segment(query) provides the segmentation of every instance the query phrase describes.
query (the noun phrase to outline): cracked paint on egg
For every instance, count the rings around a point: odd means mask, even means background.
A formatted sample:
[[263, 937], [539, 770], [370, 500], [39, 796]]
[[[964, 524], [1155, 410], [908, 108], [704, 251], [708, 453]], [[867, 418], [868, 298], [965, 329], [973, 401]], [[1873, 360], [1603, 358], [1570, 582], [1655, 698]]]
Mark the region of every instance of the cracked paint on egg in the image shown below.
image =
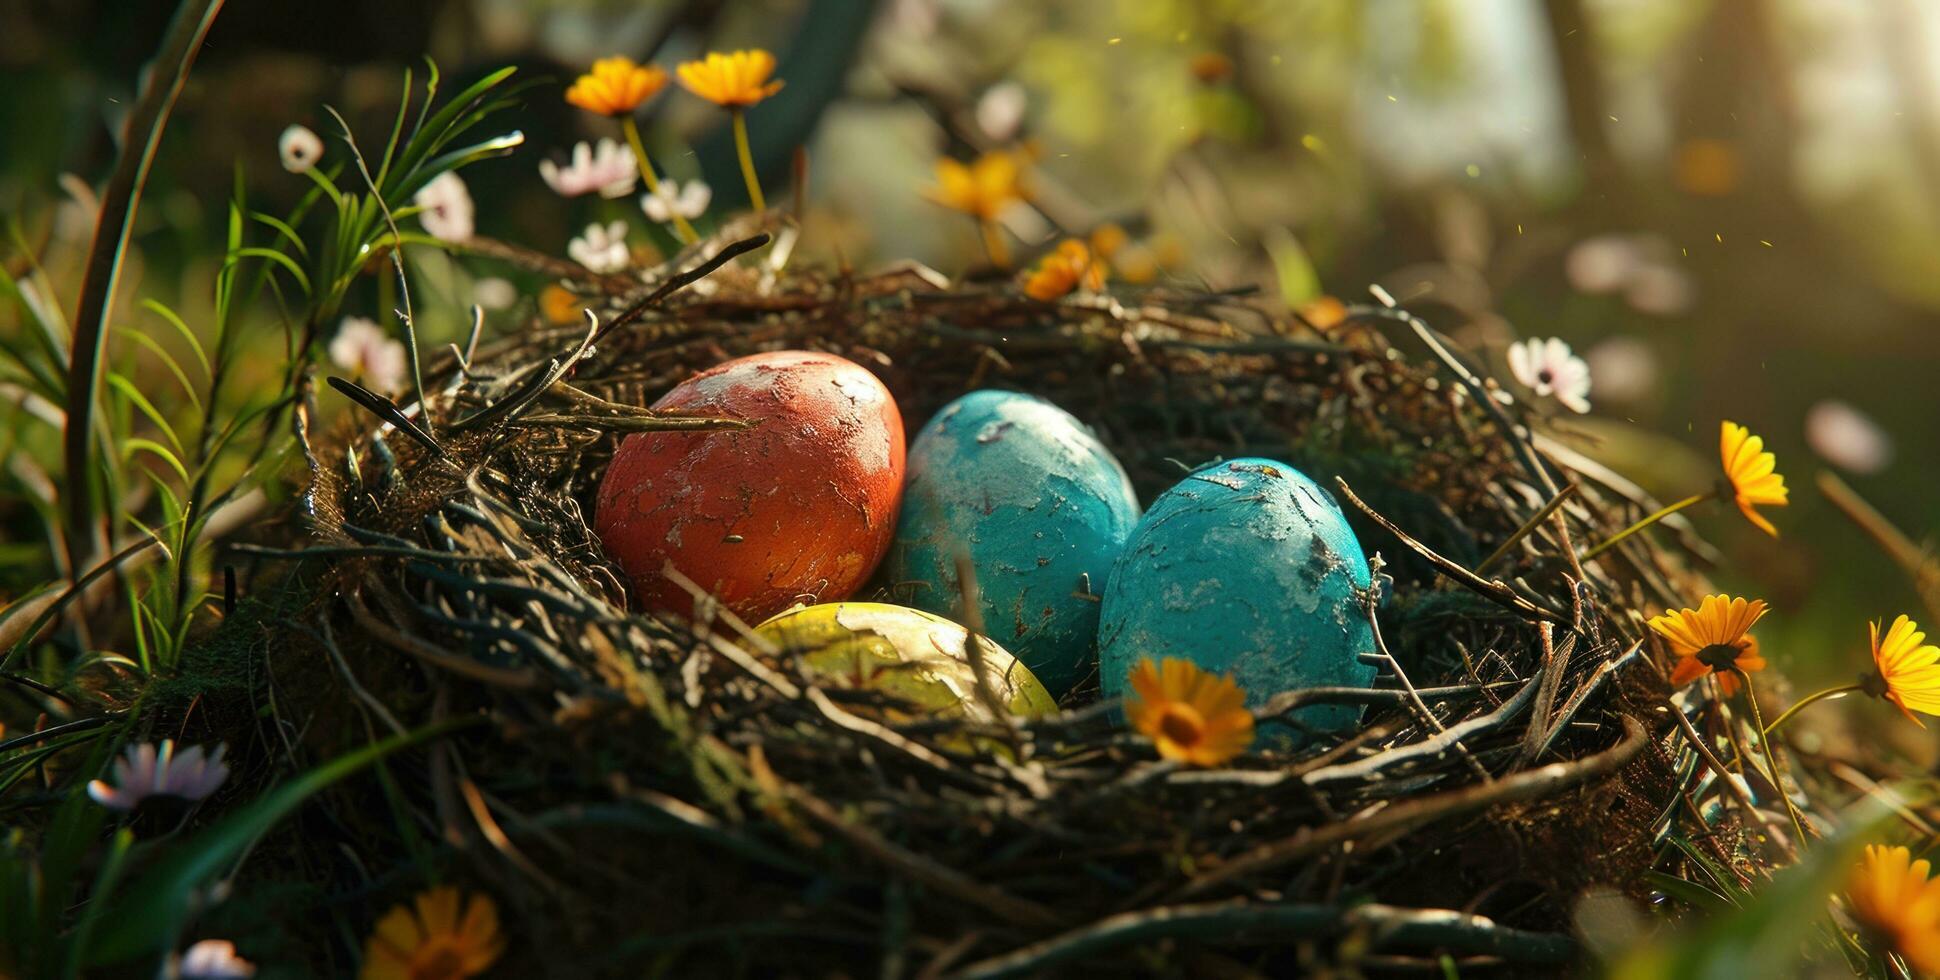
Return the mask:
[[[1108, 697], [1127, 694], [1129, 674], [1140, 658], [1184, 657], [1212, 672], [1232, 674], [1256, 711], [1280, 691], [1317, 686], [1369, 686], [1377, 671], [1357, 656], [1375, 651], [1373, 632], [1362, 603], [1372, 581], [1367, 559], [1331, 494], [1286, 463], [1249, 457], [1202, 467], [1156, 499], [1131, 536], [1104, 591], [1099, 640], [1102, 690]], [[1361, 713], [1357, 706], [1315, 705], [1294, 712], [1292, 717], [1317, 730], [1337, 730], [1355, 725]]]
[[874, 374], [846, 359], [820, 352], [778, 351], [729, 360], [682, 382], [653, 404], [653, 409], [729, 416], [758, 422], [750, 430], [697, 433], [651, 432], [631, 434], [621, 442], [598, 489], [594, 525], [606, 552], [626, 572], [645, 608], [687, 616], [693, 613], [693, 597], [661, 572], [667, 563], [722, 600], [727, 608], [750, 622], [764, 619], [798, 602], [848, 598], [870, 576], [888, 547], [901, 494], [905, 436], [895, 401]]
[[[966, 646], [970, 636], [963, 626], [923, 611], [885, 603], [841, 602], [791, 609], [757, 626], [754, 633], [776, 645], [783, 654], [797, 656], [822, 685], [841, 689], [879, 691], [898, 699], [892, 720], [944, 716], [990, 721], [996, 718], [976, 690], [976, 672]], [[983, 644], [981, 653], [992, 698], [1010, 714], [1029, 717], [1055, 712], [1055, 702], [1030, 670], [994, 641]]]
[[1100, 591], [1139, 514], [1135, 493], [1121, 465], [1080, 421], [1044, 399], [1007, 391], [981, 390], [949, 403], [920, 431], [911, 447], [901, 517], [885, 568], [892, 590], [914, 607], [948, 616], [962, 616], [955, 555], [967, 552], [975, 569], [984, 630], [1014, 652], [1055, 695], [1067, 691], [1093, 669]]

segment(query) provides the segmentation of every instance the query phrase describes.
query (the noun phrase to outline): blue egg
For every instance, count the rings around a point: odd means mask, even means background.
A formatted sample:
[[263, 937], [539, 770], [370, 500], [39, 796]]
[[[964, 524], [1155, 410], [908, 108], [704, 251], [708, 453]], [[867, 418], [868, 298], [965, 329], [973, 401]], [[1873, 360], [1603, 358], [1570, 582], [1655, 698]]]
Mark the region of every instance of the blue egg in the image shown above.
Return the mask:
[[960, 618], [956, 555], [967, 553], [975, 570], [985, 631], [1027, 665], [1054, 695], [1061, 695], [1090, 672], [1100, 605], [1099, 592], [1139, 514], [1136, 496], [1122, 467], [1081, 422], [1044, 399], [1006, 391], [981, 389], [946, 405], [918, 434], [907, 456], [907, 477], [898, 530], [885, 563], [892, 590], [908, 606]]
[[[1132, 533], [1105, 589], [1099, 636], [1101, 686], [1108, 697], [1125, 694], [1129, 674], [1141, 658], [1183, 657], [1212, 672], [1231, 674], [1256, 709], [1282, 690], [1319, 686], [1367, 686], [1376, 672], [1356, 655], [1375, 651], [1373, 631], [1362, 601], [1372, 581], [1365, 555], [1330, 493], [1288, 464], [1266, 459], [1246, 458], [1204, 466], [1158, 497]], [[1354, 726], [1361, 712], [1357, 706], [1314, 705], [1291, 716], [1313, 729], [1330, 730]]]

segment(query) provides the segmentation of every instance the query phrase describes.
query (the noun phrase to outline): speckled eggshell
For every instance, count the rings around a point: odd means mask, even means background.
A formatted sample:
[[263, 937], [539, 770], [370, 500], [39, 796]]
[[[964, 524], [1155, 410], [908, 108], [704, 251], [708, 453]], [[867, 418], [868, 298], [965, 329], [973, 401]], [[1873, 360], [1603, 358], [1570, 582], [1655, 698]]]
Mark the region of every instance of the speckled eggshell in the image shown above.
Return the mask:
[[1121, 465], [1080, 421], [1046, 400], [1013, 392], [982, 389], [949, 403], [921, 430], [910, 449], [908, 478], [897, 533], [885, 567], [893, 590], [913, 606], [948, 616], [961, 616], [956, 555], [967, 552], [976, 571], [984, 630], [1015, 653], [1055, 695], [1064, 693], [1092, 670], [1099, 606], [1096, 598], [1139, 514], [1135, 493]]
[[643, 604], [652, 610], [692, 615], [693, 597], [661, 572], [666, 562], [722, 600], [728, 609], [754, 623], [801, 601], [846, 599], [869, 577], [888, 547], [901, 494], [905, 454], [901, 417], [891, 395], [873, 374], [846, 359], [820, 352], [782, 351], [753, 355], [722, 363], [679, 384], [654, 404], [655, 409], [724, 415], [758, 422], [751, 430], [696, 433], [656, 432], [630, 434], [618, 447], [596, 495], [595, 528], [606, 551], [629, 575]]
[[[1280, 691], [1313, 686], [1367, 686], [1376, 672], [1356, 656], [1374, 651], [1373, 634], [1359, 595], [1372, 584], [1365, 555], [1330, 493], [1289, 465], [1268, 459], [1245, 458], [1204, 466], [1156, 499], [1131, 536], [1104, 591], [1099, 640], [1102, 689], [1108, 697], [1126, 694], [1129, 673], [1140, 658], [1184, 657], [1212, 672], [1232, 674], [1255, 710]], [[1322, 731], [1352, 727], [1361, 713], [1355, 706], [1314, 705], [1293, 714], [1302, 723]]]

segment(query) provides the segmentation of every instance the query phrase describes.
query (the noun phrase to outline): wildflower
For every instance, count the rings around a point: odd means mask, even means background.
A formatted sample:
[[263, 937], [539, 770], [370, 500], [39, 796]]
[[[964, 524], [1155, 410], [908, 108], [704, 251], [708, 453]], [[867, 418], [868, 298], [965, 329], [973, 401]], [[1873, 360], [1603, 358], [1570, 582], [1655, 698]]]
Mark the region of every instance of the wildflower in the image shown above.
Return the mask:
[[1301, 319], [1314, 328], [1325, 331], [1344, 323], [1349, 315], [1346, 306], [1339, 298], [1330, 295], [1323, 295], [1301, 306], [1299, 313]]
[[625, 269], [629, 261], [625, 222], [616, 220], [605, 226], [596, 223], [588, 226], [583, 234], [569, 242], [567, 252], [572, 259], [594, 273], [609, 274]]
[[1140, 660], [1130, 679], [1135, 694], [1126, 705], [1127, 715], [1134, 727], [1151, 739], [1162, 757], [1202, 767], [1218, 766], [1242, 752], [1253, 741], [1254, 719], [1244, 706], [1245, 694], [1229, 677], [1211, 675], [1184, 658], [1167, 658], [1158, 666], [1149, 658]]
[[1105, 273], [1103, 263], [1094, 259], [1085, 244], [1075, 239], [1066, 239], [1052, 252], [1043, 257], [1036, 268], [1026, 278], [1022, 291], [1032, 298], [1047, 302], [1055, 300], [1081, 287], [1094, 291], [1103, 288]]
[[96, 779], [88, 784], [89, 795], [102, 806], [123, 812], [132, 811], [146, 798], [167, 796], [197, 802], [211, 795], [227, 778], [228, 768], [222, 760], [227, 747], [219, 743], [213, 752], [206, 752], [202, 746], [191, 747], [177, 754], [173, 739], [158, 743], [145, 743], [128, 747], [112, 767], [113, 782]]
[[1828, 399], [1817, 402], [1808, 410], [1804, 425], [1806, 441], [1816, 453], [1840, 468], [1860, 474], [1877, 473], [1891, 463], [1894, 453], [1893, 439], [1873, 420], [1845, 401]]
[[1631, 235], [1607, 234], [1585, 239], [1572, 247], [1565, 257], [1565, 274], [1572, 286], [1582, 293], [1596, 294], [1613, 292], [1624, 287], [1646, 262], [1643, 248]]
[[583, 322], [582, 305], [579, 298], [570, 291], [556, 284], [550, 284], [542, 291], [539, 300], [542, 315], [547, 322], [560, 325], [570, 325]]
[[1749, 521], [1772, 536], [1777, 537], [1777, 529], [1755, 509], [1759, 506], [1785, 506], [1788, 502], [1783, 477], [1775, 472], [1775, 456], [1763, 450], [1763, 440], [1733, 422], [1725, 421], [1721, 423], [1720, 456], [1726, 479], [1712, 490], [1690, 496], [1651, 513], [1585, 553], [1582, 560], [1595, 557], [1632, 535], [1668, 516], [1698, 503], [1730, 493], [1740, 510]]
[[623, 55], [596, 60], [587, 74], [581, 75], [568, 89], [564, 97], [569, 103], [595, 113], [608, 116], [630, 115], [638, 106], [664, 89], [668, 79], [665, 70], [655, 65], [639, 65]]
[[477, 893], [464, 898], [456, 888], [441, 885], [417, 895], [414, 906], [395, 905], [379, 922], [367, 942], [360, 980], [460, 980], [485, 972], [504, 952], [496, 908], [489, 896]]
[[1865, 675], [1858, 686], [1869, 694], [1891, 701], [1910, 719], [1924, 727], [1914, 712], [1940, 716], [1940, 647], [1924, 643], [1925, 635], [1908, 616], [1899, 615], [1882, 638], [1878, 621], [1870, 623], [1870, 636], [1875, 672]]
[[1724, 470], [1738, 507], [1749, 521], [1772, 536], [1777, 538], [1777, 529], [1756, 510], [1757, 506], [1787, 506], [1788, 492], [1782, 476], [1775, 472], [1775, 455], [1763, 450], [1763, 438], [1751, 434], [1745, 427], [1725, 420], [1721, 426], [1720, 453]]
[[709, 52], [703, 60], [685, 62], [677, 67], [677, 74], [682, 85], [695, 95], [722, 107], [743, 108], [752, 106], [777, 93], [784, 85], [783, 80], [768, 81], [777, 66], [773, 55], [765, 50], [751, 49], [727, 53]]
[[408, 364], [404, 345], [371, 320], [361, 317], [345, 317], [327, 349], [332, 362], [374, 391], [390, 393], [401, 389]]
[[1114, 222], [1107, 222], [1095, 228], [1089, 236], [1089, 246], [1099, 259], [1110, 262], [1115, 260], [1130, 242], [1130, 237], [1123, 227]]
[[1028, 104], [1027, 92], [1020, 83], [1008, 81], [992, 86], [977, 100], [974, 113], [979, 129], [990, 139], [1000, 144], [1014, 139], [1021, 127]]
[[1587, 399], [1591, 380], [1588, 366], [1581, 358], [1574, 355], [1567, 343], [1557, 338], [1542, 339], [1533, 338], [1510, 346], [1508, 353], [1510, 368], [1517, 380], [1541, 397], [1553, 396], [1561, 404], [1579, 414], [1589, 412], [1590, 405]]
[[563, 197], [574, 197], [597, 191], [603, 198], [614, 199], [631, 194], [639, 178], [636, 164], [628, 149], [618, 141], [603, 137], [594, 146], [582, 141], [575, 145], [568, 165], [563, 168], [551, 160], [540, 161], [539, 168], [542, 178], [553, 191]]
[[284, 170], [294, 174], [306, 173], [318, 162], [324, 151], [323, 143], [316, 133], [304, 126], [293, 124], [285, 129], [278, 139], [278, 152]]
[[1641, 401], [1653, 393], [1657, 386], [1658, 359], [1650, 345], [1637, 337], [1619, 336], [1600, 342], [1584, 355], [1601, 400], [1633, 403]]
[[1649, 627], [1665, 639], [1677, 661], [1669, 681], [1674, 686], [1682, 686], [1708, 673], [1717, 673], [1720, 686], [1726, 696], [1732, 695], [1740, 684], [1740, 674], [1761, 670], [1766, 666], [1755, 637], [1749, 636], [1749, 630], [1769, 609], [1764, 601], [1735, 598], [1720, 594], [1705, 597], [1698, 608], [1668, 612], [1648, 620]]
[[936, 185], [925, 193], [930, 200], [945, 207], [962, 212], [984, 222], [995, 221], [1005, 208], [1022, 198], [1019, 161], [1014, 154], [1003, 151], [992, 151], [981, 155], [969, 166], [951, 158], [940, 158], [935, 165]]
[[517, 301], [519, 294], [518, 289], [509, 281], [500, 277], [484, 277], [473, 282], [473, 302], [483, 309], [493, 311], [508, 309]]
[[711, 188], [698, 178], [683, 183], [669, 179], [661, 181], [655, 191], [640, 197], [641, 207], [648, 218], [657, 223], [665, 223], [677, 217], [691, 220], [702, 216], [711, 200]]
[[1940, 973], [1940, 884], [1929, 878], [1930, 864], [1926, 859], [1914, 861], [1907, 847], [1869, 845], [1848, 882], [1847, 895], [1854, 915], [1872, 936], [1903, 958], [1921, 974]]
[[447, 171], [428, 182], [414, 197], [414, 203], [419, 209], [419, 218], [425, 230], [434, 237], [448, 241], [463, 241], [471, 238], [474, 232], [474, 206], [465, 183], [453, 172]]
[[757, 212], [765, 210], [765, 202], [754, 166], [748, 139], [745, 117], [745, 110], [773, 95], [783, 87], [783, 80], [768, 81], [776, 66], [774, 56], [765, 50], [751, 49], [724, 54], [711, 51], [704, 60], [686, 62], [678, 66], [677, 71], [681, 84], [691, 92], [730, 111], [738, 155], [752, 205]]
[[181, 980], [243, 980], [256, 976], [256, 965], [239, 956], [233, 943], [227, 940], [207, 939], [193, 944], [177, 961], [173, 975]]

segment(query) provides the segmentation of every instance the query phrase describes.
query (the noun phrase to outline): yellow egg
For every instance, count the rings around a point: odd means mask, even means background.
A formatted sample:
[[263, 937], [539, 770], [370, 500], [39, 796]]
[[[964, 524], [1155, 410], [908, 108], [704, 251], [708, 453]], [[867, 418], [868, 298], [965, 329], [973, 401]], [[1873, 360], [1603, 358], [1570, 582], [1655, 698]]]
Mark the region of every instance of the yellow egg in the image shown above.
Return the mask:
[[[922, 611], [884, 603], [840, 602], [788, 609], [763, 623], [754, 631], [789, 654], [801, 656], [806, 667], [828, 687], [881, 691], [905, 703], [909, 710], [894, 712], [903, 718], [943, 716], [993, 721], [993, 715], [977, 696], [975, 671], [966, 648], [969, 632], [956, 623]], [[987, 637], [981, 645], [986, 674], [995, 696], [1013, 715], [1034, 716], [1056, 711], [1055, 701], [1029, 669]]]

